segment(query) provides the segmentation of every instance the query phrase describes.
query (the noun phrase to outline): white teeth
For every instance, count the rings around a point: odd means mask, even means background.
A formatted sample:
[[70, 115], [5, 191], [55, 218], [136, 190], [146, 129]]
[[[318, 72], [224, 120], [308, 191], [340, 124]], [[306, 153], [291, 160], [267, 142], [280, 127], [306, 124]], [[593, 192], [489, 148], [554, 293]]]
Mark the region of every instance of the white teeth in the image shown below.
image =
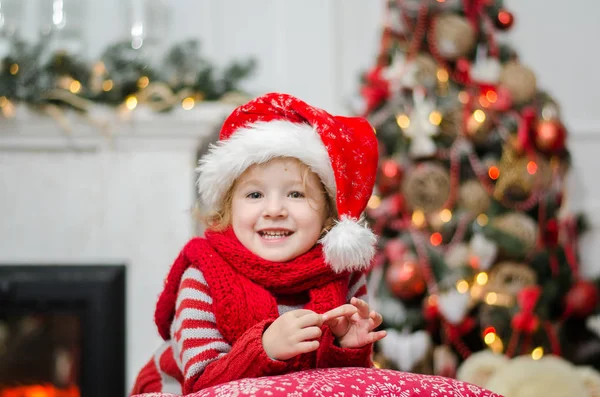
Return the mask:
[[275, 239], [284, 237], [288, 236], [292, 233], [291, 232], [285, 231], [262, 231], [260, 233], [263, 238], [270, 239]]

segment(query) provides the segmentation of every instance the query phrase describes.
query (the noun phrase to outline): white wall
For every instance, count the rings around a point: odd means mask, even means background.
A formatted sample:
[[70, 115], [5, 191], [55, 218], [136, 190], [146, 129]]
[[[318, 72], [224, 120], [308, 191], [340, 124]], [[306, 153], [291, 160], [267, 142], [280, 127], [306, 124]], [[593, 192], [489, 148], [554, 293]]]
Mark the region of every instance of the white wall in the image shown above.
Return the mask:
[[[188, 187], [177, 187], [190, 181], [193, 156], [190, 152], [167, 151], [149, 158], [134, 151], [128, 154], [110, 153], [0, 153], [0, 218], [0, 259], [23, 257], [31, 259], [92, 258], [133, 259], [143, 280], [130, 280], [134, 293], [129, 298], [129, 383], [157, 341], [150, 316], [164, 273], [190, 230], [184, 212], [191, 194]], [[377, 50], [383, 0], [172, 0], [173, 12], [169, 41], [192, 37], [200, 38], [205, 55], [222, 65], [237, 57], [256, 56], [260, 69], [246, 87], [256, 94], [276, 90], [286, 91], [333, 112], [347, 113], [346, 104], [358, 91], [358, 73], [372, 64]], [[600, 59], [596, 42], [600, 36], [600, 26], [596, 20], [600, 10], [600, 3], [593, 0], [506, 0], [516, 17], [516, 26], [509, 35], [525, 62], [536, 71], [541, 86], [548, 89], [562, 104], [566, 121], [571, 130], [569, 141], [574, 157], [575, 186], [572, 191], [575, 204], [589, 212], [596, 230], [584, 240], [584, 265], [597, 269], [600, 252], [599, 238], [600, 186], [595, 176], [600, 148], [600, 114], [596, 111], [600, 98], [600, 75], [597, 70]], [[125, 37], [128, 30], [126, 0], [88, 1], [85, 37], [89, 57], [95, 57], [110, 43]], [[127, 197], [147, 183], [157, 183], [162, 186], [153, 197]], [[29, 37], [34, 36], [36, 0], [22, 0], [27, 2], [30, 20]], [[41, 236], [44, 225], [54, 225], [48, 236]], [[81, 185], [67, 184], [67, 176], [72, 181], [88, 181]], [[188, 170], [175, 176], [168, 170]], [[147, 272], [141, 270], [147, 262]]]

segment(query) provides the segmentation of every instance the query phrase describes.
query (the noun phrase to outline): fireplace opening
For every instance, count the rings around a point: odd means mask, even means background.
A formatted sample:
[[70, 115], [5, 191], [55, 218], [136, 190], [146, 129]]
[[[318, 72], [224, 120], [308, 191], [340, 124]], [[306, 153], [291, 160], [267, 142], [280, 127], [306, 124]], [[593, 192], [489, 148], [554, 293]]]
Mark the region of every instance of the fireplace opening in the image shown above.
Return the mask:
[[14, 266], [0, 266], [0, 397], [66, 397], [125, 396], [125, 266]]
[[57, 308], [49, 312], [18, 310], [4, 310], [0, 318], [0, 388], [0, 397], [17, 397], [33, 395], [42, 396], [59, 395], [67, 397], [80, 397], [80, 369], [79, 360], [82, 348], [81, 321], [81, 311], [63, 312]]

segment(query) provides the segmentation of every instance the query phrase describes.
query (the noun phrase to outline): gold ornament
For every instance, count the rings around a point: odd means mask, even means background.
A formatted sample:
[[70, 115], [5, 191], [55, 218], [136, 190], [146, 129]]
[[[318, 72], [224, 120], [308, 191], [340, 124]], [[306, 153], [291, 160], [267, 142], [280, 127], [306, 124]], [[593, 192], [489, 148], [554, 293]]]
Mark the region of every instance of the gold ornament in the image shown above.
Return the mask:
[[403, 191], [408, 205], [414, 210], [421, 210], [426, 213], [430, 213], [442, 209], [450, 194], [450, 176], [448, 170], [437, 164], [427, 162], [421, 164], [415, 169], [407, 175], [403, 185]]
[[520, 212], [510, 212], [493, 218], [491, 225], [492, 227], [516, 238], [523, 244], [525, 250], [528, 252], [532, 251], [536, 245], [538, 234], [538, 227], [536, 223], [532, 218], [525, 214]]
[[456, 108], [447, 111], [442, 117], [442, 121], [440, 125], [441, 136], [450, 138], [451, 140], [455, 139], [462, 127], [463, 116], [463, 112], [462, 108]]
[[490, 198], [487, 192], [477, 179], [470, 179], [461, 185], [459, 193], [459, 205], [463, 208], [467, 209], [472, 215], [476, 216], [487, 211], [490, 204]]
[[516, 61], [510, 61], [504, 65], [500, 78], [500, 85], [506, 88], [510, 92], [512, 101], [516, 104], [523, 104], [532, 100], [536, 93], [537, 89], [536, 77], [532, 70]]
[[481, 145], [485, 144], [488, 140], [490, 135], [493, 130], [494, 125], [491, 117], [482, 109], [475, 109], [471, 114], [466, 121], [466, 127], [468, 135], [475, 145]]
[[515, 298], [520, 291], [526, 286], [535, 285], [537, 281], [536, 273], [525, 263], [509, 261], [505, 261], [496, 263], [489, 274], [489, 278], [485, 289], [487, 294], [492, 293], [509, 296]]
[[434, 86], [437, 81], [437, 74], [438, 66], [436, 61], [429, 55], [424, 53], [419, 53], [415, 58], [415, 62], [417, 66], [417, 70], [415, 75], [417, 83], [421, 85], [428, 86]]
[[514, 202], [524, 201], [528, 199], [533, 192], [535, 187], [540, 191], [549, 188], [552, 183], [552, 168], [547, 160], [540, 156], [537, 156], [533, 159], [528, 156], [519, 154], [513, 146], [509, 144], [504, 147], [501, 160], [497, 166], [499, 171], [499, 175], [494, 188], [494, 198], [499, 201], [508, 200]]
[[452, 13], [440, 14], [436, 19], [435, 30], [435, 35], [434, 39], [439, 53], [445, 58], [449, 60], [455, 60], [460, 57], [465, 56], [473, 49], [476, 42], [476, 33], [470, 22], [465, 18]]

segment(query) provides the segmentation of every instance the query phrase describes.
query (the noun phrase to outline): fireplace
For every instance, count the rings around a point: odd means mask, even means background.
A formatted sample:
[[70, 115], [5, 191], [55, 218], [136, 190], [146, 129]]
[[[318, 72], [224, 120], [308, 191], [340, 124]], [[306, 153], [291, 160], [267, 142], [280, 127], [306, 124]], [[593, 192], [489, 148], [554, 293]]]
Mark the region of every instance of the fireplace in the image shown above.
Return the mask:
[[125, 265], [94, 265], [76, 266], [46, 265], [42, 266], [24, 265], [0, 266], [0, 397], [122, 397], [126, 395], [125, 346]]

